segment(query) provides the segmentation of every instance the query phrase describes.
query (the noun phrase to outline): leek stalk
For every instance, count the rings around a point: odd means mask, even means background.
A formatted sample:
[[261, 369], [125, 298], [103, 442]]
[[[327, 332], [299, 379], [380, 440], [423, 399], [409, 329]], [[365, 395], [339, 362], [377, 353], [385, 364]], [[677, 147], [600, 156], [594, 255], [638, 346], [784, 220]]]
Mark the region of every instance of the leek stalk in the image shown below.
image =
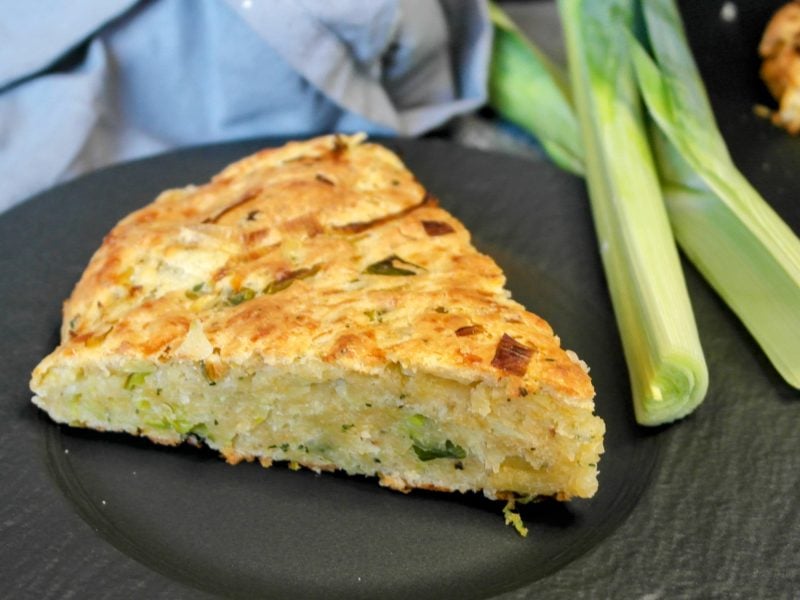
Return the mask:
[[[629, 42], [639, 87], [652, 117], [658, 125], [651, 125], [651, 142], [661, 179], [662, 191], [674, 234], [683, 251], [742, 321], [778, 371], [791, 386], [800, 387], [800, 279], [798, 275], [800, 241], [734, 166], [717, 126], [700, 76], [694, 62], [673, 0], [640, 0], [654, 59], [631, 34]], [[547, 130], [530, 128], [520, 123], [535, 135], [551, 136], [544, 148], [569, 147], [576, 160], [585, 161], [585, 154], [574, 130], [564, 127]], [[529, 112], [547, 116], [552, 109], [560, 115], [573, 109], [568, 91], [561, 96], [526, 97]], [[510, 70], [501, 74], [512, 81], [524, 73], [535, 72], [540, 80], [550, 76], [548, 68]], [[542, 52], [527, 52], [520, 56], [528, 61], [538, 60]]]
[[708, 383], [708, 375], [677, 252], [665, 208], [645, 126], [626, 32], [633, 23], [634, 0], [558, 0], [564, 30], [573, 93], [582, 134], [586, 175], [601, 255], [629, 370], [636, 419], [640, 424], [654, 425], [672, 421], [691, 412], [704, 398]]
[[655, 59], [631, 36], [630, 40], [635, 69], [644, 100], [660, 131], [654, 133], [653, 143], [658, 154], [668, 212], [676, 237], [685, 253], [748, 329], [780, 374], [795, 388], [800, 388], [800, 240], [771, 208], [734, 165], [717, 125], [698, 70], [691, 54], [679, 14], [673, 0], [641, 0], [647, 34]]
[[[494, 28], [494, 38], [488, 86], [490, 106], [504, 118], [535, 135], [551, 159], [563, 169], [579, 175], [583, 175], [583, 153], [580, 142], [580, 129], [569, 96], [569, 86], [565, 76], [543, 53], [528, 40], [505, 13], [497, 5], [489, 3], [490, 15]], [[538, 105], [546, 106], [548, 110], [538, 111], [531, 108]]]

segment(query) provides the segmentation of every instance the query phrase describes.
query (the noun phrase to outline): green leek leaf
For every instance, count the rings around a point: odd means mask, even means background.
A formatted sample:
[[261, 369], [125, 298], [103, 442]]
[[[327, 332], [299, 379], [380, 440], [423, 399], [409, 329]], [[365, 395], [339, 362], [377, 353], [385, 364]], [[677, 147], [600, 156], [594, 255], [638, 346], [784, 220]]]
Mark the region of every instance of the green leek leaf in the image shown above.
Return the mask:
[[445, 458], [464, 459], [466, 456], [466, 451], [460, 445], [454, 444], [451, 440], [447, 439], [443, 446], [425, 446], [417, 443], [413, 443], [412, 447], [419, 460], [425, 462], [436, 459]]
[[672, 236], [646, 131], [626, 34], [633, 24], [634, 0], [559, 0], [558, 4], [564, 29], [574, 98], [581, 127], [591, 205], [605, 271], [629, 370], [636, 418], [639, 423], [653, 425], [672, 421], [691, 412], [704, 398], [708, 383], [708, 374], [674, 240]]
[[[535, 136], [549, 156], [562, 168], [576, 174], [583, 174], [583, 153], [580, 141], [580, 129], [571, 103], [567, 79], [556, 65], [524, 36], [505, 13], [495, 4], [489, 3], [490, 15], [494, 28], [493, 50], [489, 72], [489, 105], [507, 120], [521, 127]], [[537, 111], [537, 106], [547, 108]]]
[[396, 266], [396, 263], [423, 269], [420, 266], [405, 260], [396, 255], [392, 255], [384, 259], [368, 266], [364, 271], [365, 274], [393, 276], [413, 276], [418, 275], [416, 271]]

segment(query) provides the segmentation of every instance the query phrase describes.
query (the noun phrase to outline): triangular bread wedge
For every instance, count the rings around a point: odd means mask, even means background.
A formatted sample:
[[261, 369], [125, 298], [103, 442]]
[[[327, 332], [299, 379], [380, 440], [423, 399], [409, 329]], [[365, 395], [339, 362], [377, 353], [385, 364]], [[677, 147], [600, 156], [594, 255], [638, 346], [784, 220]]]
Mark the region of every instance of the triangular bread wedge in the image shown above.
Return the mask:
[[327, 136], [260, 152], [227, 167], [207, 185], [163, 192], [156, 201], [122, 220], [104, 239], [64, 308], [61, 345], [35, 368], [31, 384], [35, 403], [57, 421], [80, 427], [142, 435], [162, 444], [202, 441], [233, 463], [243, 460], [284, 461], [318, 470], [342, 469], [349, 473], [377, 476], [382, 484], [400, 490], [481, 491], [491, 499], [535, 496], [588, 497], [594, 493], [605, 425], [593, 412], [593, 388], [584, 363], [563, 348], [547, 323], [509, 298], [501, 268], [471, 245], [468, 230], [434, 201], [393, 153], [358, 136]]

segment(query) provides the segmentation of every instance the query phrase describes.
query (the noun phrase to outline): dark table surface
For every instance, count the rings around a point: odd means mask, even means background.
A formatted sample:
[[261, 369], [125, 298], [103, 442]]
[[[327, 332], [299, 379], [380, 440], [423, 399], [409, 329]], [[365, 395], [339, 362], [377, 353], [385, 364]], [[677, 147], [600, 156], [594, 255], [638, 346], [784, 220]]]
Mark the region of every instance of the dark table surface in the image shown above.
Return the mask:
[[[709, 317], [698, 324], [709, 363], [712, 383], [706, 401], [694, 415], [659, 432], [663, 450], [662, 461], [651, 486], [626, 523], [594, 551], [531, 588], [510, 596], [567, 597], [579, 586], [582, 596], [639, 598], [712, 597], [784, 598], [800, 596], [800, 456], [796, 448], [800, 430], [800, 394], [779, 378], [743, 328], [689, 267], [687, 271], [697, 312]], [[755, 103], [775, 106], [758, 77], [757, 45], [769, 17], [784, 2], [754, 0], [686, 2], [680, 2], [687, 30], [721, 128], [737, 165], [797, 234], [800, 229], [800, 139], [789, 136], [753, 115]], [[526, 4], [509, 3], [508, 8], [524, 20], [528, 31], [535, 35], [535, 22], [525, 20]], [[723, 20], [721, 10], [726, 3], [736, 7], [736, 19]], [[547, 3], [533, 3], [547, 16]], [[720, 310], [707, 310], [713, 304]]]
[[[800, 595], [800, 456], [797, 441], [800, 430], [800, 394], [781, 380], [749, 335], [687, 262], [686, 271], [712, 381], [707, 399], [697, 412], [679, 423], [650, 432], [661, 456], [644, 492], [621, 525], [589, 551], [545, 577], [505, 594], [510, 598], [596, 597], [601, 598], [786, 598]], [[756, 46], [768, 17], [780, 2], [735, 1], [739, 13], [733, 22], [720, 19], [721, 1], [681, 2], [691, 41], [723, 132], [741, 169], [796, 232], [800, 231], [800, 139], [790, 137], [753, 115], [753, 105], [771, 102], [757, 76]], [[0, 586], [0, 597], [203, 597], [207, 594], [155, 573], [139, 562], [123, 560], [119, 551], [102, 542], [79, 556], [63, 557], [83, 547], [76, 539], [94, 535], [85, 525], [77, 529], [64, 526], [65, 519], [79, 520], [64, 502], [57, 500], [58, 510], [50, 512], [33, 503], [13, 511], [0, 509], [0, 562], [15, 569]], [[31, 462], [1, 443], [3, 501], [12, 504], [23, 492], [51, 499], [57, 473], [32, 473], [24, 469]], [[10, 299], [2, 318], [4, 334], [18, 337], [5, 340], [3, 373], [9, 378], [31, 365], [13, 352], [26, 343], [14, 322], [51, 304], [45, 295], [23, 307], [13, 302], [14, 291], [5, 286], [4, 297]], [[6, 411], [3, 436], [17, 435], [43, 456], [50, 451], [39, 439], [44, 426], [32, 427], [29, 406]], [[545, 2], [507, 4], [532, 35], [553, 16], [552, 4]], [[50, 269], [57, 270], [57, 255], [40, 259]], [[503, 137], [489, 138], [488, 146], [504, 147]], [[583, 195], [580, 182], [571, 180], [564, 184]], [[13, 285], [24, 285], [26, 278], [16, 277]], [[1, 256], [7, 267], [14, 256]], [[582, 265], [568, 267], [580, 274]], [[558, 44], [551, 34], [547, 44]], [[65, 237], [68, 231], [49, 234]], [[92, 582], [99, 576], [101, 588]]]

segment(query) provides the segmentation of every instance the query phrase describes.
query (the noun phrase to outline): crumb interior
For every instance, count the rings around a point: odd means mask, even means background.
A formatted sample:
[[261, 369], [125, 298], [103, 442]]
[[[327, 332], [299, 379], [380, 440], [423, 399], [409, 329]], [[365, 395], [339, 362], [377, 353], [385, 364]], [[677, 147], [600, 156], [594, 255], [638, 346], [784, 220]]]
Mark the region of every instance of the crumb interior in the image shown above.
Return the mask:
[[572, 408], [569, 399], [555, 398], [543, 393], [531, 393], [525, 397], [507, 398], [502, 388], [481, 382], [467, 384], [424, 373], [408, 373], [396, 364], [378, 374], [352, 373], [326, 363], [300, 363], [288, 366], [233, 366], [218, 374], [206, 363], [185, 361], [167, 365], [133, 362], [114, 367], [99, 364], [50, 368], [33, 400], [59, 421], [75, 426], [143, 435], [165, 445], [197, 440], [220, 452], [230, 461], [260, 459], [265, 466], [277, 460], [318, 470], [342, 469], [348, 473], [379, 477], [382, 484], [401, 490], [413, 487], [462, 491], [481, 490], [489, 497], [555, 495], [561, 498], [591, 496], [596, 490], [597, 461], [602, 450], [602, 429], [586, 408]]

